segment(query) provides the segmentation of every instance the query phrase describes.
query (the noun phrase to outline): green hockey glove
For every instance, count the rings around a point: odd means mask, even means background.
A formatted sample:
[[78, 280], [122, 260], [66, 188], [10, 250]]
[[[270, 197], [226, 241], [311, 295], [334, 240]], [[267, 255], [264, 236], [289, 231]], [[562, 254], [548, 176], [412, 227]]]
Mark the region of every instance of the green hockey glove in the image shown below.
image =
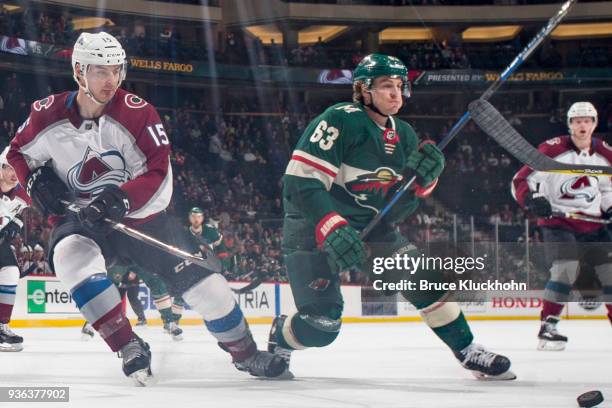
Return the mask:
[[426, 188], [436, 181], [444, 169], [445, 162], [444, 155], [438, 147], [431, 143], [426, 143], [418, 150], [413, 151], [409, 156], [407, 160], [406, 166], [415, 172], [417, 177], [417, 182], [421, 188], [425, 187]]
[[331, 212], [324, 217], [316, 226], [316, 239], [318, 247], [328, 253], [331, 259], [337, 266], [339, 271], [347, 270], [355, 267], [359, 268], [363, 265], [367, 257], [367, 252], [364, 244], [359, 237], [357, 231], [348, 224], [347, 220], [335, 212]]

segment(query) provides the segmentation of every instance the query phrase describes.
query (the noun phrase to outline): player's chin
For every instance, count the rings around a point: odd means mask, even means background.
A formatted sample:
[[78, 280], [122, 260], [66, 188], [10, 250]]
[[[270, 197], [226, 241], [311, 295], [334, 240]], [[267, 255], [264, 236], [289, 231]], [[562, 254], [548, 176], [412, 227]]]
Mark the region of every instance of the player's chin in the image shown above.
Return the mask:
[[97, 97], [97, 99], [101, 102], [105, 103], [110, 101], [114, 96], [116, 92], [116, 90], [112, 91], [100, 91]]
[[401, 108], [401, 104], [399, 105], [393, 105], [388, 108], [386, 114], [389, 115], [395, 115], [399, 112]]

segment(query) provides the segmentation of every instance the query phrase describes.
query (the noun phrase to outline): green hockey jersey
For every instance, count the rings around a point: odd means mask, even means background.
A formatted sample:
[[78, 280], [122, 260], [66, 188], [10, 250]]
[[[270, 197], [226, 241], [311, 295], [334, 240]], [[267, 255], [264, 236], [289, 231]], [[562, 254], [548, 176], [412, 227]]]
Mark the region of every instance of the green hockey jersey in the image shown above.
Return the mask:
[[225, 252], [227, 249], [223, 243], [223, 237], [221, 233], [214, 227], [208, 224], [204, 224], [200, 232], [196, 232], [189, 228], [189, 230], [192, 234], [201, 244], [205, 244], [210, 246], [214, 251], [220, 250]]
[[[419, 140], [412, 127], [398, 118], [390, 117], [386, 128], [379, 125], [370, 118], [360, 103], [340, 103], [330, 107], [311, 122], [297, 144], [283, 178], [283, 194], [285, 201], [285, 212], [287, 216], [305, 218], [314, 225], [329, 212], [336, 211], [348, 220], [355, 229], [362, 229], [386, 203], [390, 194], [398, 187], [404, 176], [406, 161], [410, 153], [418, 148]], [[402, 204], [414, 207], [412, 211], [418, 206], [418, 199], [411, 194]]]

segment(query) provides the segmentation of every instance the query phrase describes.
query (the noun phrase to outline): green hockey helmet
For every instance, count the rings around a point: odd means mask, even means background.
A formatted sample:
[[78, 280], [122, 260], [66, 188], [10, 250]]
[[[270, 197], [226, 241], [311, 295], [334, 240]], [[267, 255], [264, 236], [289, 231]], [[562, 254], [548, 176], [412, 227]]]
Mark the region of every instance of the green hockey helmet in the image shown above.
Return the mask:
[[196, 207], [191, 208], [191, 210], [189, 212], [190, 216], [192, 214], [202, 214], [204, 213], [202, 209], [202, 208], [196, 206]]
[[401, 60], [395, 57], [383, 54], [378, 54], [374, 53], [368, 55], [358, 64], [353, 73], [353, 83], [360, 81], [364, 83], [369, 88], [372, 84], [375, 78], [386, 76], [393, 78], [399, 78], [403, 80], [403, 94], [406, 98], [410, 97], [410, 84], [408, 78], [408, 69]]

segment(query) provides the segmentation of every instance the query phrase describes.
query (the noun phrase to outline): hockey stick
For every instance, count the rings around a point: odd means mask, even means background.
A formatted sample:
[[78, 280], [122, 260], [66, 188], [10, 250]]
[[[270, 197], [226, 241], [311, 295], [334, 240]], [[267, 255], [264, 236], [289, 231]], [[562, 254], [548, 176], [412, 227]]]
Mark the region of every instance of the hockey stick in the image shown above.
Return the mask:
[[[571, 6], [578, 0], [567, 0], [559, 10], [516, 57], [483, 94], [480, 99], [489, 99], [494, 93], [506, 80], [531, 54], [541, 43], [555, 28], [567, 14]], [[416, 180], [416, 176], [412, 176], [405, 184], [398, 189], [387, 204], [376, 215], [360, 233], [360, 239], [365, 239], [381, 220], [397, 202], [402, 195], [407, 191]], [[470, 118], [470, 114], [467, 110], [456, 124], [452, 127], [448, 134], [436, 145], [442, 150], [447, 146], [468, 122]]]
[[492, 138], [509, 153], [521, 162], [536, 171], [567, 174], [580, 174], [600, 176], [612, 176], [612, 167], [606, 166], [595, 166], [560, 163], [547, 156], [538, 150], [528, 142], [507, 121], [489, 102], [480, 99], [474, 101], [469, 104], [469, 111], [476, 124], [488, 135]]
[[[199, 266], [217, 273], [221, 272], [221, 263], [214, 255], [211, 250], [205, 247], [201, 250], [204, 252], [203, 256], [194, 255], [181, 249], [158, 240], [133, 228], [129, 227], [124, 224], [105, 218], [104, 221], [111, 225], [113, 229], [140, 241], [157, 248], [167, 253]], [[66, 209], [73, 213], [78, 215], [81, 209], [74, 204], [63, 200], [62, 204], [66, 205]]]
[[[248, 281], [250, 277], [254, 275], [254, 277], [244, 286], [240, 288], [231, 288], [234, 293], [239, 294], [243, 294], [247, 292], [251, 291], [259, 286], [263, 283], [265, 279], [265, 275], [261, 269], [257, 268], [245, 274], [240, 276], [236, 276], [232, 275], [232, 280], [241, 280]], [[236, 266], [236, 261], [234, 258], [234, 265], [233, 272], [235, 272]]]
[[578, 220], [595, 223], [604, 224], [612, 224], [612, 220], [608, 219], [604, 219], [593, 217], [586, 215], [576, 213], [564, 212], [553, 212], [552, 216], [556, 216], [565, 218]]
[[237, 294], [243, 294], [245, 293], [253, 290], [259, 286], [263, 283], [263, 279], [261, 275], [257, 274], [253, 280], [243, 287], [239, 288], [232, 288], [232, 291]]

